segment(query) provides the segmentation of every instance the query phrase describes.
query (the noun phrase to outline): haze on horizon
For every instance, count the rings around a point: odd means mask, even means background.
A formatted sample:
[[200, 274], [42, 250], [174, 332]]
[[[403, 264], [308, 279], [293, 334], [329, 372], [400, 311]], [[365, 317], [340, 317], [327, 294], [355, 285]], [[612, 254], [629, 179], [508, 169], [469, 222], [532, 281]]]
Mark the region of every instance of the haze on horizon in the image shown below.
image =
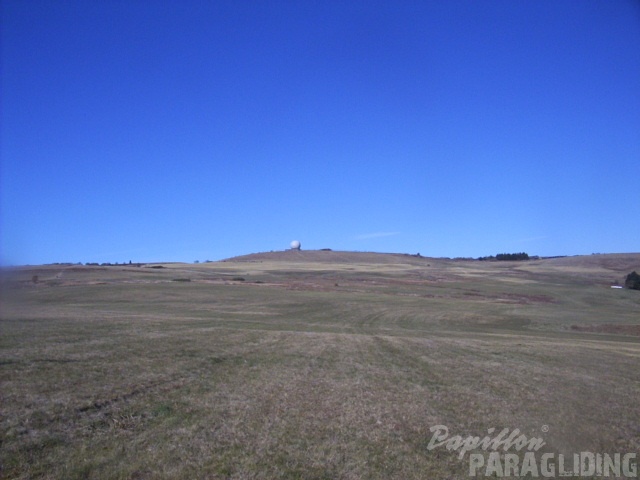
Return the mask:
[[5, 0], [1, 6], [1, 54], [0, 261], [4, 264], [35, 264], [59, 262], [123, 262], [215, 260], [254, 252], [286, 249], [290, 241], [299, 238], [304, 248], [411, 253], [437, 257], [474, 257], [521, 251], [543, 256], [639, 251], [640, 99], [640, 2], [595, 0], [550, 2], [505, 0], [432, 2], [407, 1], [248, 2], [189, 0], [182, 2], [62, 2]]

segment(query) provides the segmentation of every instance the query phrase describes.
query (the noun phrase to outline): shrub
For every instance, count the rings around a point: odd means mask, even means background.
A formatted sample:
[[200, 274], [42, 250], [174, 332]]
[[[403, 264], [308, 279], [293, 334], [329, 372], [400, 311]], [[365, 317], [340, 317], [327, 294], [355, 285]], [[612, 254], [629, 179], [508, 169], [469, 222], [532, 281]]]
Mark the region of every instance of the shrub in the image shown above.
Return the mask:
[[626, 276], [625, 285], [626, 288], [640, 290], [640, 275], [635, 271]]

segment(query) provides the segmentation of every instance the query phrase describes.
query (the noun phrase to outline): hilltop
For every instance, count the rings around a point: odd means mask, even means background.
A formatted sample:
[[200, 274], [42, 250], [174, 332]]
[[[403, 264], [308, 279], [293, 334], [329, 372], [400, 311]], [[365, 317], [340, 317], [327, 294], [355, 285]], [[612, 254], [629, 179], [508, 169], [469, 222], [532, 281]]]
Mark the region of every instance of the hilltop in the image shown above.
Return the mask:
[[414, 264], [421, 265], [437, 259], [424, 256], [398, 253], [357, 252], [351, 251], [336, 251], [324, 249], [326, 250], [291, 250], [264, 252], [248, 254], [221, 260], [225, 262], [286, 262], [331, 263], [388, 264]]
[[325, 250], [292, 250], [261, 252], [242, 255], [220, 260], [224, 262], [242, 263], [261, 262], [307, 263], [358, 264], [399, 264], [421, 266], [436, 264], [442, 266], [453, 263], [457, 264], [464, 263], [486, 265], [491, 263], [517, 265], [528, 265], [576, 268], [595, 268], [622, 272], [640, 269], [640, 253], [618, 253], [549, 257], [544, 257], [523, 261], [501, 262], [482, 262], [469, 258], [448, 258], [423, 256], [419, 254], [344, 251]]

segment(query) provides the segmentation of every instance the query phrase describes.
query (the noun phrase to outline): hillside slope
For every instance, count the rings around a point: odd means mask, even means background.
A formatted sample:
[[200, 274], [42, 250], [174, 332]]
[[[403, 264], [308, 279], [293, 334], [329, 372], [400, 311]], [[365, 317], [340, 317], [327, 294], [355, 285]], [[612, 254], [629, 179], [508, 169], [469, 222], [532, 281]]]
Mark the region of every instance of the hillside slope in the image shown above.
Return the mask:
[[394, 253], [361, 252], [343, 251], [321, 250], [287, 250], [283, 251], [276, 251], [255, 253], [234, 257], [227, 259], [221, 261], [226, 262], [254, 262], [269, 261], [321, 263], [352, 263], [393, 264], [412, 264], [420, 265], [437, 259], [415, 255]]

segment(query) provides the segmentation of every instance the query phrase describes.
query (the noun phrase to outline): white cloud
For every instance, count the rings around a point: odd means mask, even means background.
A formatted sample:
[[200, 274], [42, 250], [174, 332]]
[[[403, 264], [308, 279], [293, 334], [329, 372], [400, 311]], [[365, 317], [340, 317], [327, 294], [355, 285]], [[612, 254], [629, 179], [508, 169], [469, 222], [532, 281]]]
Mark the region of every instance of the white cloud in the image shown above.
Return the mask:
[[376, 232], [372, 233], [358, 235], [354, 238], [358, 240], [363, 240], [375, 238], [386, 237], [398, 235], [401, 233], [399, 232]]

